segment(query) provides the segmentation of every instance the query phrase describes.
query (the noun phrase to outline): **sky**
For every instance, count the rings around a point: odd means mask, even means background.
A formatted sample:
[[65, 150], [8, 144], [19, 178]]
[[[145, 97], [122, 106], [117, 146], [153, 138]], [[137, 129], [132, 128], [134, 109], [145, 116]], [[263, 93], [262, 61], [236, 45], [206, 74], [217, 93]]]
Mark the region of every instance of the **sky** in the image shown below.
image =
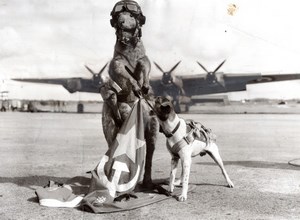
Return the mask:
[[[143, 27], [143, 41], [150, 60], [159, 63], [163, 69], [168, 70], [180, 60], [182, 61], [174, 73], [179, 75], [204, 73], [195, 61], [201, 62], [208, 70], [213, 70], [226, 58], [226, 62], [220, 70], [229, 73], [254, 73], [271, 74], [300, 73], [300, 31], [296, 24], [300, 19], [299, 7], [300, 2], [296, 0], [188, 0], [181, 1], [169, 0], [138, 0], [146, 17], [146, 23]], [[110, 13], [116, 0], [10, 0], [0, 0], [0, 90], [9, 90], [9, 97], [16, 98], [74, 100], [81, 99], [96, 100], [101, 99], [99, 94], [70, 94], [61, 87], [52, 85], [40, 85], [10, 81], [11, 78], [42, 77], [91, 77], [90, 73], [83, 67], [85, 63], [96, 71], [101, 69], [112, 57], [115, 40], [115, 31], [110, 25]], [[229, 93], [229, 99], [260, 98], [280, 98], [285, 99], [300, 98], [300, 80], [292, 82], [285, 82], [254, 85], [249, 85], [246, 92]], [[154, 65], [152, 65], [151, 76], [161, 75]], [[235, 12], [229, 15], [228, 10], [233, 4], [237, 6]]]

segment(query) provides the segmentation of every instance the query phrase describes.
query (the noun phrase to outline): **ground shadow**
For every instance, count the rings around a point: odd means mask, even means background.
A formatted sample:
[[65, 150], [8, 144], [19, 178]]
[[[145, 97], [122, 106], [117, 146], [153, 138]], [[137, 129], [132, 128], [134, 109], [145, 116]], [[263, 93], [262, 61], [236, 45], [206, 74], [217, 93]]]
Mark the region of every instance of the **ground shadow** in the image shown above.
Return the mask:
[[90, 178], [82, 176], [76, 176], [71, 178], [69, 177], [65, 177], [45, 176], [29, 176], [25, 177], [0, 177], [0, 184], [3, 183], [12, 183], [22, 187], [25, 187], [34, 190], [38, 187], [42, 187], [46, 185], [47, 185], [50, 180], [60, 183], [68, 184], [72, 185], [72, 188], [75, 192], [77, 188], [88, 187], [90, 183]]
[[[231, 165], [247, 167], [252, 168], [272, 169], [293, 170], [300, 170], [300, 167], [293, 166], [288, 164], [288, 162], [286, 163], [268, 162], [266, 161], [225, 161], [223, 162], [225, 166]], [[205, 165], [214, 165], [218, 166], [215, 163], [211, 162], [199, 162], [196, 164]]]
[[190, 183], [197, 186], [209, 186], [220, 187], [224, 187], [228, 188], [228, 186], [223, 184], [224, 185], [220, 184], [216, 184], [204, 183]]
[[[226, 185], [219, 184], [203, 183], [197, 183], [192, 182], [188, 183], [196, 186], [209, 186], [224, 187], [229, 187]], [[167, 186], [169, 185], [169, 177], [165, 178], [162, 178], [153, 180], [154, 183]], [[175, 186], [178, 187], [182, 187], [181, 185], [179, 186]]]
[[30, 198], [26, 200], [29, 202], [36, 203], [39, 203], [39, 201], [37, 197], [37, 196], [33, 197]]

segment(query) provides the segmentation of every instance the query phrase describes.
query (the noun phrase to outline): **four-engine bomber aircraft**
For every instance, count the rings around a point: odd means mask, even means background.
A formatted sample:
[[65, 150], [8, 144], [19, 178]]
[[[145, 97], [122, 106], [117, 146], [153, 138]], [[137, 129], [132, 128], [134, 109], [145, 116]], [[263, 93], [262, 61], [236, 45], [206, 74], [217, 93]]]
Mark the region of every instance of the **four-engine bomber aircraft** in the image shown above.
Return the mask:
[[222, 67], [226, 60], [224, 60], [215, 70], [211, 72], [206, 69], [200, 62], [197, 62], [202, 69], [207, 73], [205, 74], [181, 75], [175, 75], [174, 71], [179, 64], [180, 60], [170, 71], [164, 71], [158, 64], [154, 62], [155, 66], [163, 73], [162, 77], [152, 78], [150, 82], [155, 94], [158, 95], [167, 95], [172, 97], [174, 102], [175, 106], [177, 106], [177, 111], [181, 111], [180, 110], [179, 106], [183, 104], [186, 106], [186, 110], [188, 110], [188, 106], [193, 103], [195, 103], [195, 100], [193, 100], [193, 96], [202, 95], [231, 92], [236, 91], [242, 91], [246, 90], [246, 85], [251, 84], [271, 82], [280, 81], [291, 80], [295, 80], [300, 79], [300, 74], [284, 74], [262, 75], [259, 73], [255, 73], [247, 74], [243, 73], [235, 74], [226, 74], [222, 72], [217, 71]]
[[[150, 78], [150, 82], [154, 95], [159, 96], [168, 96], [172, 99], [178, 113], [180, 111], [181, 107], [184, 106], [185, 110], [188, 110], [189, 105], [193, 104], [192, 97], [198, 95], [203, 95], [236, 91], [241, 91], [246, 90], [246, 85], [248, 84], [272, 82], [276, 81], [295, 80], [300, 79], [300, 74], [284, 74], [262, 75], [258, 73], [250, 74], [226, 74], [218, 71], [226, 61], [224, 60], [214, 71], [210, 72], [199, 62], [197, 62], [202, 69], [206, 72], [206, 74], [182, 75], [175, 75], [174, 71], [180, 63], [180, 61], [166, 73], [158, 64], [154, 62], [155, 66], [163, 73], [162, 77], [154, 77]], [[84, 66], [93, 74], [93, 78], [57, 78], [39, 79], [35, 78], [13, 79], [18, 81], [39, 83], [56, 84], [61, 85], [71, 93], [78, 92], [86, 92], [97, 93], [99, 92], [99, 88], [103, 83], [102, 73], [103, 73], [107, 65], [106, 63], [103, 68], [97, 73], [93, 72], [88, 66]]]

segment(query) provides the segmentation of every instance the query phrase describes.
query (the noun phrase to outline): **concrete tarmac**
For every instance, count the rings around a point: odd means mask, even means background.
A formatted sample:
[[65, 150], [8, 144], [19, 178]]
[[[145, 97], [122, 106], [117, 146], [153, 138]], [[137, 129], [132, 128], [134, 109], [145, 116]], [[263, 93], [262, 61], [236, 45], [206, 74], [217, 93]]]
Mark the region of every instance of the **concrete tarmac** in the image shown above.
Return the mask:
[[[223, 160], [228, 173], [235, 185], [233, 189], [225, 187], [226, 183], [219, 169], [209, 156], [193, 158], [190, 179], [190, 184], [196, 184], [196, 189], [188, 195], [188, 200], [183, 203], [178, 202], [173, 198], [138, 209], [125, 212], [99, 215], [85, 212], [72, 208], [53, 208], [43, 207], [38, 205], [34, 190], [47, 184], [49, 180], [64, 182], [75, 176], [83, 176], [90, 177], [85, 172], [94, 168], [107, 149], [103, 134], [100, 114], [89, 114], [7, 113], [0, 113], [0, 219], [151, 219], [296, 219], [300, 219], [300, 167], [288, 165], [288, 161], [300, 158], [300, 114], [181, 114], [185, 118], [191, 118], [202, 123], [213, 130], [216, 134], [221, 156]], [[158, 140], [153, 163], [153, 179], [168, 178], [170, 166], [170, 156], [165, 146], [165, 137], [160, 133]]]

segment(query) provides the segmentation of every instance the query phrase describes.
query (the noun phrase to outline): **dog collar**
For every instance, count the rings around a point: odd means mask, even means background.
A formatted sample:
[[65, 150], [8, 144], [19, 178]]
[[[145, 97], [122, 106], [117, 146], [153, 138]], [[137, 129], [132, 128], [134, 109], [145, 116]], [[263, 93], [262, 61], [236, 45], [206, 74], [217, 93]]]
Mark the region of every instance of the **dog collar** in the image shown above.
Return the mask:
[[180, 126], [180, 119], [176, 126], [173, 130], [172, 132], [168, 133], [167, 132], [163, 130], [162, 126], [160, 126], [160, 130], [159, 131], [161, 132], [168, 138], [172, 137], [176, 132]]

